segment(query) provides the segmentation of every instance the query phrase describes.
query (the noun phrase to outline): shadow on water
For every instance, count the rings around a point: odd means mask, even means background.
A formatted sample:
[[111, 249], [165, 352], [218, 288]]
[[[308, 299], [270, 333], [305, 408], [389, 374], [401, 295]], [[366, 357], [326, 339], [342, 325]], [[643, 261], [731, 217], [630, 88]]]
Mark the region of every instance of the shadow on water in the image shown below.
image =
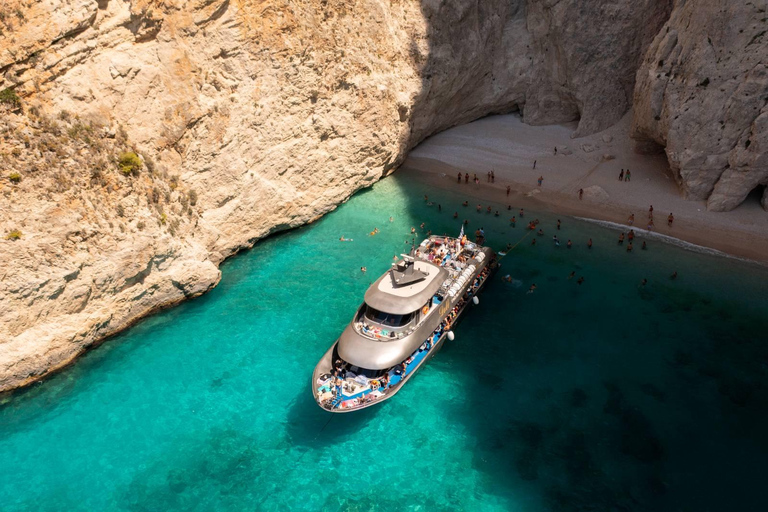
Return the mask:
[[[737, 300], [719, 298], [709, 270], [697, 276], [696, 265], [721, 269], [722, 260], [662, 247], [644, 263], [629, 266], [604, 250], [557, 252], [547, 243], [537, 248], [525, 243], [503, 260], [502, 270], [481, 296], [481, 304], [471, 310], [456, 331], [457, 340], [438, 354], [440, 372], [445, 367], [465, 398], [466, 409], [452, 410], [452, 420], [463, 424], [474, 438], [472, 468], [491, 477], [485, 491], [515, 502], [521, 494], [534, 493], [549, 510], [691, 510], [708, 507], [725, 508], [735, 503], [751, 507], [761, 502], [758, 474], [768, 469], [768, 385], [768, 355], [766, 310]], [[497, 249], [523, 235], [491, 217], [462, 209], [455, 191], [428, 190], [430, 201], [443, 203], [442, 217], [426, 207], [422, 198], [427, 185], [395, 175], [409, 195], [411, 210], [441, 232], [455, 210], [470, 217], [470, 234], [480, 224], [493, 234], [506, 231], [504, 240], [488, 239]], [[564, 219], [561, 239], [583, 237], [586, 228], [599, 247], [615, 247], [612, 233], [560, 216]], [[748, 286], [751, 272], [758, 281], [767, 277], [764, 268], [734, 270], [734, 286]], [[680, 259], [687, 276], [671, 282], [665, 266]], [[531, 211], [528, 216], [540, 217], [546, 230], [552, 230], [554, 215]], [[573, 271], [588, 278], [582, 287], [566, 277]], [[510, 272], [518, 285], [502, 283], [499, 276]], [[540, 287], [532, 296], [524, 292], [533, 281]], [[645, 275], [652, 281], [647, 287], [637, 285]], [[491, 208], [496, 209], [504, 198], [501, 192]], [[755, 454], [745, 462], [743, 453]], [[490, 417], [476, 410], [492, 411]]]
[[286, 427], [287, 435], [293, 444], [313, 449], [334, 444], [357, 434], [374, 420], [379, 413], [387, 404], [371, 407], [352, 413], [343, 414], [327, 412], [319, 408], [310, 392], [300, 392], [289, 407]]

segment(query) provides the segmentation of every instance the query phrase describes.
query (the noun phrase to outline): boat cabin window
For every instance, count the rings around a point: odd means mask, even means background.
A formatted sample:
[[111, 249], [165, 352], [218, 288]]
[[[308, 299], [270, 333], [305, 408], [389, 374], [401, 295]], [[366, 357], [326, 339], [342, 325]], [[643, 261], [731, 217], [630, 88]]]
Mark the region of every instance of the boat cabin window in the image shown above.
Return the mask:
[[366, 319], [384, 326], [396, 328], [404, 326], [411, 322], [415, 315], [416, 312], [402, 315], [385, 313], [366, 305], [364, 315]]

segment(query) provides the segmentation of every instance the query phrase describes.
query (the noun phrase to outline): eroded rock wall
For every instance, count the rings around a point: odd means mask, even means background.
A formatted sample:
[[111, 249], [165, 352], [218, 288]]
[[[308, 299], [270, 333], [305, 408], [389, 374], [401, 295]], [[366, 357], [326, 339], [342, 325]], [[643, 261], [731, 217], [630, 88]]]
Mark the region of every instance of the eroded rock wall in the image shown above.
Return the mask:
[[[7, 262], [0, 285], [0, 390], [22, 385], [71, 360], [85, 348], [157, 308], [203, 292], [219, 281], [218, 263], [270, 233], [310, 222], [398, 166], [410, 148], [434, 132], [489, 114], [520, 109], [526, 122], [540, 124], [579, 120], [578, 136], [610, 126], [628, 110], [638, 64], [672, 8], [672, 0], [583, 0], [577, 3], [554, 0], [260, 0], [43, 0], [5, 0], [0, 19], [0, 90], [11, 86], [21, 98], [21, 110], [0, 104], [7, 119], [0, 149], [4, 173], [17, 172], [23, 177], [17, 184], [0, 175], [1, 235], [20, 229], [20, 240], [0, 239], [0, 251]], [[145, 164], [137, 176], [121, 174], [117, 155], [130, 150], [142, 155]]]
[[638, 72], [634, 100], [633, 136], [643, 142], [651, 141], [665, 149], [671, 167], [685, 195], [692, 199], [707, 199], [708, 209], [718, 211], [730, 210], [739, 205], [758, 184], [768, 184], [768, 29], [765, 1], [752, 2], [716, 0], [678, 0], [669, 20], [653, 41]]

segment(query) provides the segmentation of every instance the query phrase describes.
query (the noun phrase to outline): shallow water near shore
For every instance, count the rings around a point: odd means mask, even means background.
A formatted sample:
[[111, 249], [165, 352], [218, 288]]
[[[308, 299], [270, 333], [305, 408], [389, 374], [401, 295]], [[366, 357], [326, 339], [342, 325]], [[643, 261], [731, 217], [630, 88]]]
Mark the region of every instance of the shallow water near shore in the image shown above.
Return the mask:
[[[758, 510], [765, 505], [764, 476], [768, 470], [768, 270], [744, 262], [687, 251], [650, 239], [648, 251], [617, 246], [617, 231], [564, 217], [558, 233], [553, 214], [528, 211], [525, 220], [539, 217], [544, 234], [533, 247], [524, 222], [511, 229], [503, 204], [500, 218], [460, 206], [462, 185], [451, 191], [431, 190], [410, 175], [395, 175], [376, 184], [313, 225], [272, 237], [224, 264], [222, 283], [209, 294], [148, 319], [83, 357], [75, 365], [27, 390], [0, 398], [0, 508], [4, 510], [518, 510]], [[455, 210], [470, 221], [469, 233], [482, 225], [493, 248], [521, 242], [502, 262], [502, 268], [456, 329], [456, 336], [396, 397], [380, 405], [353, 414], [329, 415], [312, 402], [309, 379], [314, 365], [350, 320], [368, 285], [387, 269], [393, 254], [407, 251], [410, 228], [424, 222], [435, 233], [457, 234], [460, 224], [451, 218]], [[559, 248], [551, 242], [554, 233], [562, 240]]]

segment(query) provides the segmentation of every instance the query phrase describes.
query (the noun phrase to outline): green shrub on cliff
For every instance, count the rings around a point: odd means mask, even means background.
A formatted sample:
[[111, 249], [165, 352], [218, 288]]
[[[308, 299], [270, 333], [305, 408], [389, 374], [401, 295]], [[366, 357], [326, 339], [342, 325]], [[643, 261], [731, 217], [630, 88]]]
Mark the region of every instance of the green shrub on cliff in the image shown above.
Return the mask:
[[12, 183], [17, 184], [21, 181], [22, 177], [20, 173], [16, 172], [12, 172], [9, 176], [9, 179]]
[[133, 152], [124, 152], [119, 155], [118, 164], [121, 172], [125, 175], [137, 174], [142, 167], [142, 163], [141, 160], [137, 154]]
[[0, 102], [11, 106], [12, 107], [17, 108], [21, 106], [21, 101], [19, 97], [14, 90], [10, 88], [6, 88], [0, 92]]
[[6, 237], [4, 237], [8, 240], [14, 241], [19, 239], [22, 237], [22, 233], [19, 229], [15, 229], [11, 231], [10, 231]]

